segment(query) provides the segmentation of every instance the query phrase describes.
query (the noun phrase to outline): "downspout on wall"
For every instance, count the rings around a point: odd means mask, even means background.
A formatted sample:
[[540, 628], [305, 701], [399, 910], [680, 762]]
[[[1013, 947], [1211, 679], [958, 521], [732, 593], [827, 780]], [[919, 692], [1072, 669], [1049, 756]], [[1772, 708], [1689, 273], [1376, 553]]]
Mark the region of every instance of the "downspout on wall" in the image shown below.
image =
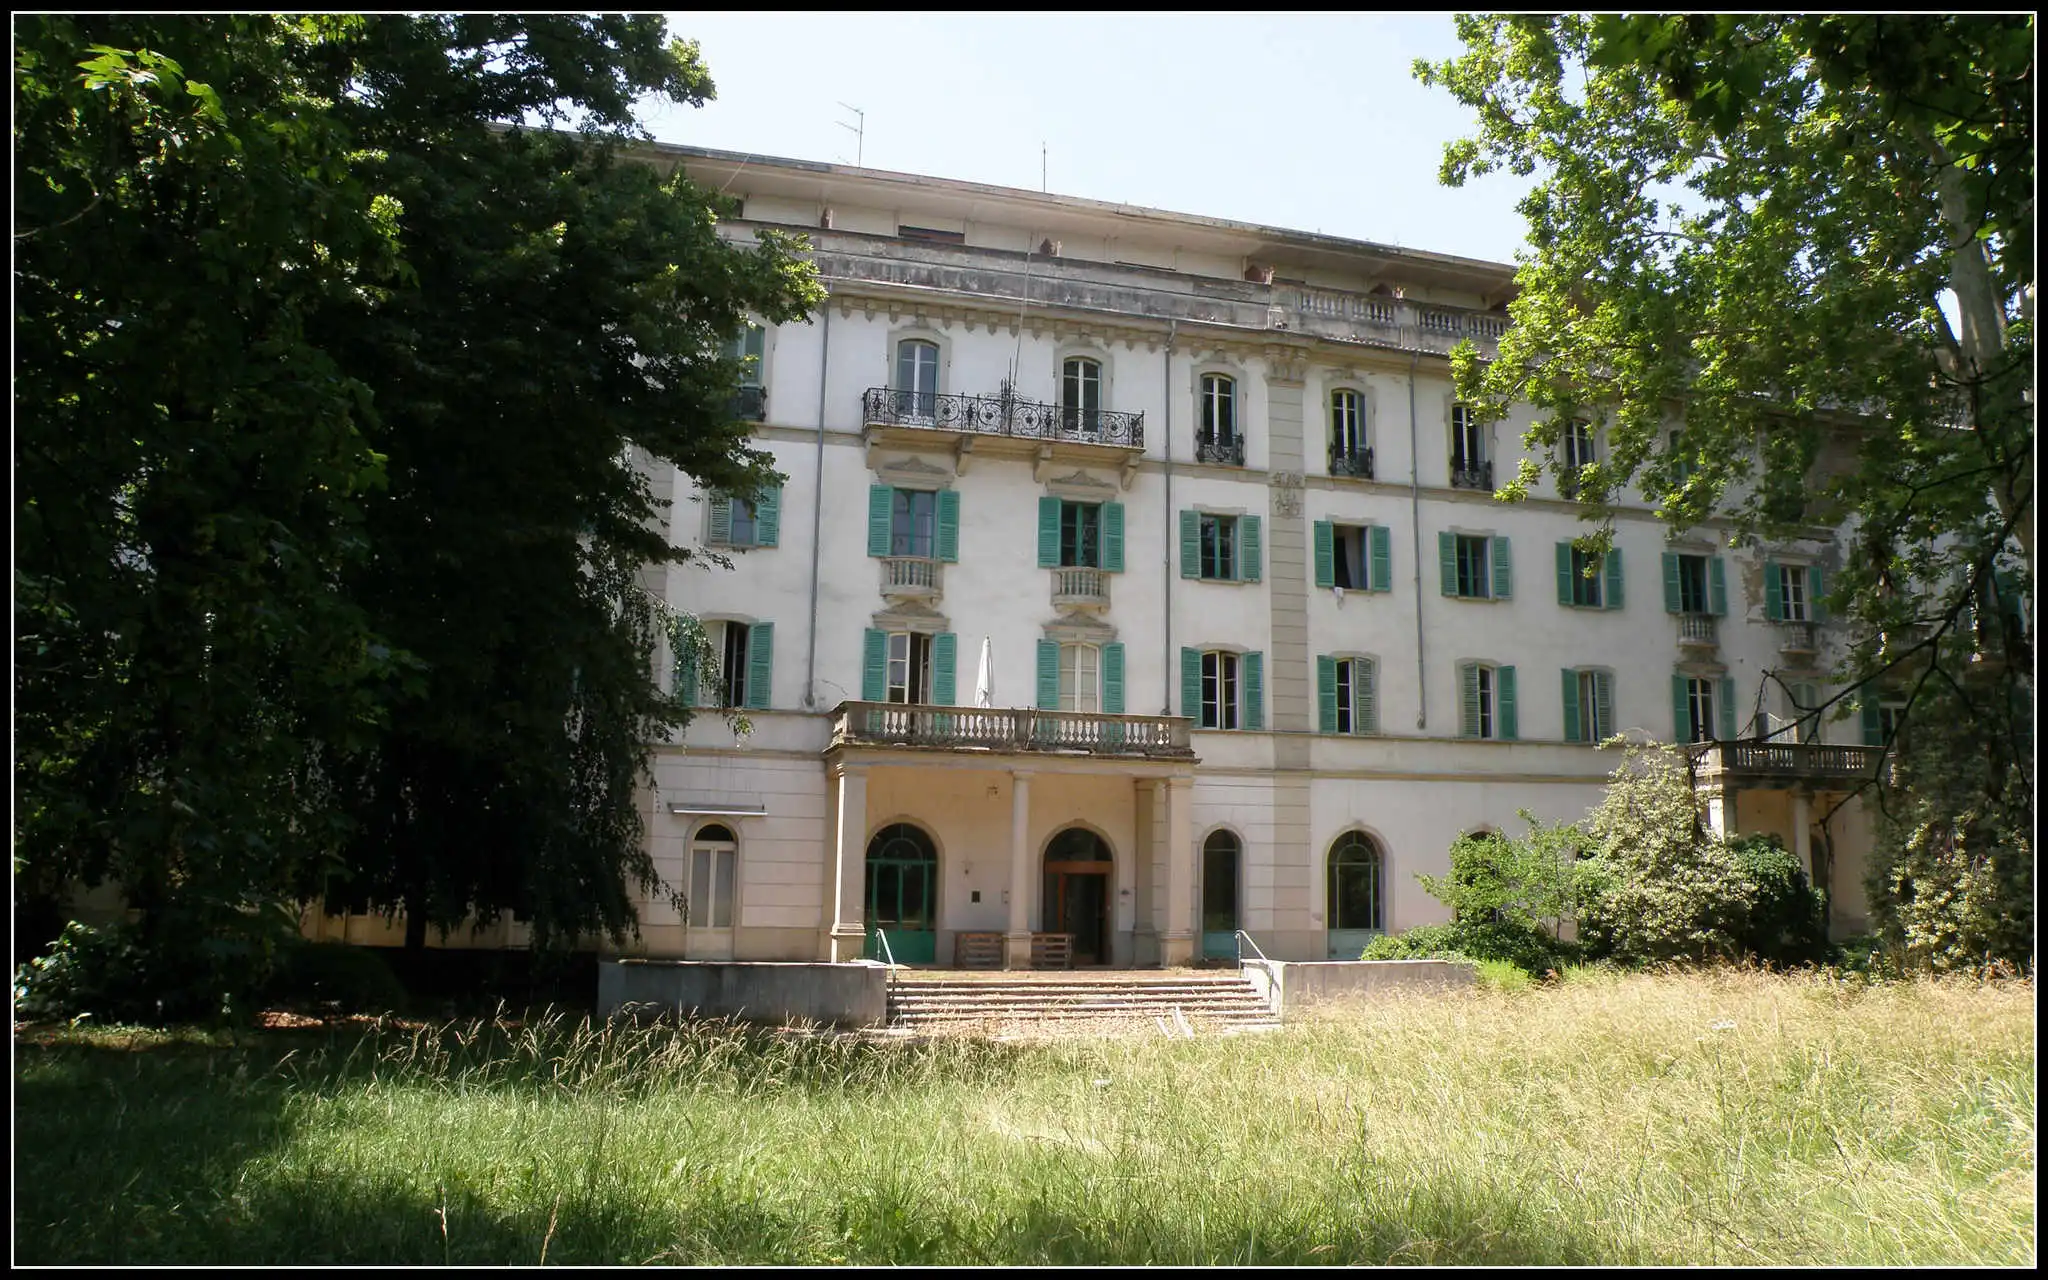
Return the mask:
[[1172, 715], [1172, 692], [1176, 670], [1172, 637], [1172, 584], [1174, 577], [1172, 560], [1176, 542], [1172, 496], [1173, 479], [1171, 422], [1172, 386], [1172, 359], [1178, 322], [1171, 319], [1164, 349], [1163, 382], [1164, 400], [1163, 431], [1165, 490], [1164, 501], [1164, 537], [1162, 563], [1164, 586], [1164, 635], [1162, 715]]
[[1411, 467], [1411, 532], [1416, 606], [1417, 658], [1417, 680], [1418, 712], [1416, 727], [1419, 732], [1426, 727], [1426, 682], [1424, 678], [1425, 653], [1423, 620], [1422, 563], [1419, 510], [1419, 460], [1416, 380], [1421, 352], [1417, 349], [1412, 356], [1408, 387], [1410, 419]]
[[821, 541], [822, 499], [825, 439], [825, 416], [829, 362], [829, 337], [831, 306], [829, 296], [822, 308], [824, 316], [821, 346], [813, 512], [813, 532], [808, 615], [806, 676], [802, 706], [808, 710], [815, 710], [815, 664]]

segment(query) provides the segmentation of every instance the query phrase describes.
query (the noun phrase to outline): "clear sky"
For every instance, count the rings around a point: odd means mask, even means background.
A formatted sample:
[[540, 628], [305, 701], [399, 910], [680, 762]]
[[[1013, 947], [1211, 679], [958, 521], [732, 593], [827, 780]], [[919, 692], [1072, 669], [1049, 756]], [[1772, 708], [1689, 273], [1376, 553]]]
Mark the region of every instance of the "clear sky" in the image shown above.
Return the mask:
[[855, 162], [854, 106], [866, 112], [861, 162], [870, 167], [1032, 189], [1040, 187], [1042, 143], [1052, 192], [1509, 262], [1526, 229], [1514, 206], [1532, 183], [1499, 173], [1450, 190], [1436, 181], [1444, 143], [1470, 132], [1471, 116], [1442, 89], [1425, 89], [1411, 76], [1412, 59], [1449, 57], [1460, 50], [1449, 15], [1255, 14], [892, 14], [670, 13], [670, 34], [698, 41], [719, 96], [703, 109], [649, 104], [642, 118], [662, 141], [820, 161]]

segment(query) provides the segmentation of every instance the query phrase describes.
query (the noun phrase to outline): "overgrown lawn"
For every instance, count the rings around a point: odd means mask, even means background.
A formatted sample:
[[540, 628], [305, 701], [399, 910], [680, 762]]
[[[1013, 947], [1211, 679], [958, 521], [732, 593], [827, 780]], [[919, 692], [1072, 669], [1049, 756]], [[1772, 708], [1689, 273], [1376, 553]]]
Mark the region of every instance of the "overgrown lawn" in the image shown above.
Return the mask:
[[2024, 1265], [2034, 1260], [2035, 1040], [2032, 984], [1943, 981], [1885, 985], [1722, 971], [1635, 978], [1576, 972], [1560, 986], [1377, 1002], [1266, 1034], [1173, 1041], [1153, 1034], [1023, 1045], [960, 1039], [900, 1045], [710, 1025], [464, 1024], [225, 1034], [62, 1031], [16, 1035], [15, 1256], [22, 1263], [831, 1263], [1486, 1263]]

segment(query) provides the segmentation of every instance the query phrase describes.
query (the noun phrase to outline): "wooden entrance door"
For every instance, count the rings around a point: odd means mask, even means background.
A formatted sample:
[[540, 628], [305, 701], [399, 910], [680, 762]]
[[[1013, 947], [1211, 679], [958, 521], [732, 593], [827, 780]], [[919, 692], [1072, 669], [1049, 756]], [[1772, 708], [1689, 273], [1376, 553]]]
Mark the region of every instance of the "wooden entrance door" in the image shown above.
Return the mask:
[[1110, 862], [1047, 862], [1045, 903], [1046, 931], [1074, 934], [1074, 960], [1076, 964], [1101, 964], [1109, 962], [1108, 925], [1109, 884], [1113, 867]]

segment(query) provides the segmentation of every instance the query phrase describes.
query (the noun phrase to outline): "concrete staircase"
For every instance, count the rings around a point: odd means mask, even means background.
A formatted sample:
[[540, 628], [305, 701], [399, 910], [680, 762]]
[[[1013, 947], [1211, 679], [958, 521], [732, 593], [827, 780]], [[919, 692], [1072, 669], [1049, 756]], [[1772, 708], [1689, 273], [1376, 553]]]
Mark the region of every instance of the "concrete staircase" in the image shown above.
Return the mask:
[[983, 1030], [993, 1034], [1059, 1030], [1111, 1030], [1124, 1026], [1174, 1035], [1273, 1029], [1280, 1024], [1250, 982], [1238, 974], [1111, 972], [1095, 974], [1054, 973], [958, 974], [898, 971], [888, 993], [888, 1026], [898, 1031]]

